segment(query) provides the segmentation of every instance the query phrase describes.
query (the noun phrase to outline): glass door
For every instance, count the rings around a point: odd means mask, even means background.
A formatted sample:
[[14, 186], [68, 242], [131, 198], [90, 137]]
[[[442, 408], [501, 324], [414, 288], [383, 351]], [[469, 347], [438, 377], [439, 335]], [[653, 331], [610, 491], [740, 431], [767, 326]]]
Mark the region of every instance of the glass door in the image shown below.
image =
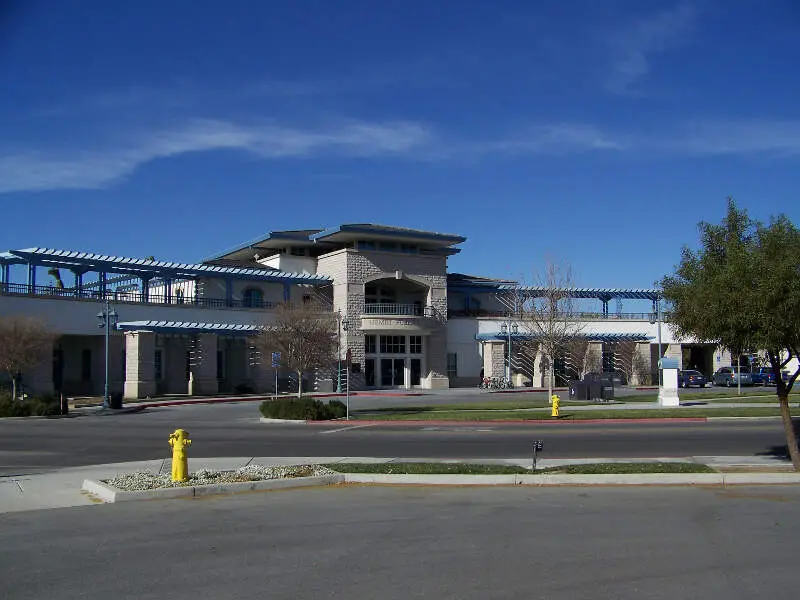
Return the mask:
[[401, 358], [381, 358], [381, 387], [400, 387], [405, 385], [405, 359]]

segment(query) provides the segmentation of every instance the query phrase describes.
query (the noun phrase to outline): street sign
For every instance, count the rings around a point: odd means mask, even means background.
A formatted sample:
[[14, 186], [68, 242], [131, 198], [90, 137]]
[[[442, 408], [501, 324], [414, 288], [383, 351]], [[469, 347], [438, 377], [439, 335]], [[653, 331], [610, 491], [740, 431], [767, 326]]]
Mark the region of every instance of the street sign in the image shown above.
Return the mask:
[[271, 359], [272, 364], [270, 365], [274, 368], [276, 368], [280, 366], [280, 361], [281, 353], [279, 352], [272, 352]]

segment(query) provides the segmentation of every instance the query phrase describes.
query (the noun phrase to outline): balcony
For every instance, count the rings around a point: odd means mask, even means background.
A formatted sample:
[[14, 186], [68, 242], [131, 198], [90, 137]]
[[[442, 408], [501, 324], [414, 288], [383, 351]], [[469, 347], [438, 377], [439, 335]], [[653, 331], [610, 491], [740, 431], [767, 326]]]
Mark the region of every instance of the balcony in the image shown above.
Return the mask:
[[89, 289], [77, 290], [73, 288], [62, 288], [54, 286], [32, 286], [27, 284], [9, 283], [2, 283], [0, 287], [0, 294], [7, 295], [44, 297], [68, 300], [84, 300], [103, 301], [107, 299], [115, 303], [126, 303], [152, 305], [165, 305], [220, 309], [274, 309], [275, 303], [267, 301], [252, 299], [248, 301], [234, 300], [227, 302], [223, 299], [209, 298], [185, 298], [175, 294], [169, 297], [163, 295], [149, 294], [146, 299], [140, 291], [108, 291], [104, 293], [96, 289]]
[[[575, 314], [578, 321], [617, 321], [621, 320], [650, 321], [652, 312], [639, 312], [611, 313], [605, 314], [597, 312], [579, 312]], [[500, 310], [476, 309], [465, 310], [461, 309], [448, 309], [448, 318], [468, 317], [477, 318], [505, 318], [511, 316], [509, 312]]]
[[432, 307], [418, 304], [376, 303], [364, 304], [361, 320], [361, 330], [368, 332], [386, 333], [397, 332], [428, 333], [436, 326], [436, 310]]

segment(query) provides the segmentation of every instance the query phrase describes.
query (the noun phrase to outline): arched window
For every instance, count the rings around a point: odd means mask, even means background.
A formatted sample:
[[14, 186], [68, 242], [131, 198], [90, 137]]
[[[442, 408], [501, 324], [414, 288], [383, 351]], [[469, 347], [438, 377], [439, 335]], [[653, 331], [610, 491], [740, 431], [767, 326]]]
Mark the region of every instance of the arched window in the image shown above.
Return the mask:
[[242, 294], [242, 305], [246, 307], [257, 308], [263, 307], [263, 291], [257, 288], [246, 288]]

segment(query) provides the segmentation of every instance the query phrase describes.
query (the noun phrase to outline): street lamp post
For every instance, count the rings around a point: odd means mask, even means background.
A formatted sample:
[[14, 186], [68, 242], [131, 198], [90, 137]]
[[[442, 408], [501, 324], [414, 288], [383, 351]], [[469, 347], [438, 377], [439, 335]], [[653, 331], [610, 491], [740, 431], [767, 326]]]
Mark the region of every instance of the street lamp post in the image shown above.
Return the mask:
[[106, 298], [104, 310], [96, 315], [99, 321], [98, 326], [104, 330], [105, 344], [105, 374], [104, 387], [103, 408], [110, 408], [109, 378], [109, 355], [110, 329], [117, 326], [119, 315], [110, 306], [108, 298]]
[[[338, 349], [337, 350], [337, 384], [336, 393], [342, 393], [341, 378], [341, 346], [342, 324], [342, 316], [341, 309], [337, 309], [337, 321], [338, 325], [337, 342]], [[345, 329], [346, 332], [346, 326]]]
[[518, 324], [511, 324], [509, 316], [506, 323], [501, 324], [501, 334], [507, 337], [507, 346], [508, 354], [506, 374], [506, 381], [510, 384], [512, 375], [511, 371], [512, 343], [512, 333], [517, 336], [518, 330]]
[[657, 324], [658, 361], [658, 383], [660, 388], [662, 385], [662, 371], [661, 367], [662, 351], [661, 321], [661, 320], [660, 297], [656, 299], [655, 305], [656, 311], [651, 314], [650, 324]]

